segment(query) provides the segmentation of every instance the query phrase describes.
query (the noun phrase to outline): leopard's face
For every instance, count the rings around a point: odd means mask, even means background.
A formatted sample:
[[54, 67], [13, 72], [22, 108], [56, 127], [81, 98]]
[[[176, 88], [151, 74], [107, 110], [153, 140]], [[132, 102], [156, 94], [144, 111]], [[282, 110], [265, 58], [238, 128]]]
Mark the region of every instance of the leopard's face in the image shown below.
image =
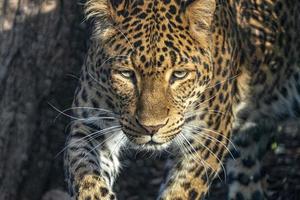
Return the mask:
[[[185, 122], [185, 114], [189, 105], [191, 105], [204, 90], [211, 77], [210, 65], [206, 64], [202, 66], [189, 60], [172, 63], [169, 52], [161, 55], [165, 61], [156, 66], [152, 66], [146, 71], [145, 64], [140, 62], [141, 57], [144, 52], [138, 52], [135, 56], [131, 56], [129, 62], [114, 62], [111, 72], [110, 85], [120, 106], [120, 110], [121, 116], [120, 121], [124, 133], [128, 136], [129, 140], [137, 144], [160, 145], [167, 143], [173, 139], [181, 130]], [[200, 54], [194, 51], [194, 55], [201, 60], [206, 59]], [[178, 55], [176, 55], [178, 60], [185, 60]]]
[[181, 10], [183, 5], [159, 1], [141, 1], [142, 3], [131, 6], [122, 4], [113, 5], [114, 17], [118, 23], [107, 32], [103, 48], [104, 60], [111, 60], [101, 65], [99, 71], [106, 71], [104, 80], [108, 87], [120, 115], [119, 121], [125, 134], [134, 146], [142, 146], [146, 148], [159, 148], [168, 146], [182, 130], [186, 120], [186, 113], [190, 111], [190, 107], [199, 97], [209, 83], [212, 77], [212, 68], [209, 34], [208, 29], [199, 33], [192, 29], [195, 22]]

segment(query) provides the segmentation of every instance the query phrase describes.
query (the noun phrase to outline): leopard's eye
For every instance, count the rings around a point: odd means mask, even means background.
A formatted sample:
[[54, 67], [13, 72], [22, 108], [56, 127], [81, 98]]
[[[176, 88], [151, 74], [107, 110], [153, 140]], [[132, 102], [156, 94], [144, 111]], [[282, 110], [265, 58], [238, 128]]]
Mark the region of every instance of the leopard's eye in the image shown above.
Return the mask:
[[132, 79], [136, 76], [135, 75], [134, 71], [130, 70], [122, 70], [118, 72], [121, 74], [120, 75], [125, 78], [128, 79]]
[[180, 80], [185, 78], [190, 73], [187, 71], [174, 71], [172, 74], [172, 79], [175, 80]]

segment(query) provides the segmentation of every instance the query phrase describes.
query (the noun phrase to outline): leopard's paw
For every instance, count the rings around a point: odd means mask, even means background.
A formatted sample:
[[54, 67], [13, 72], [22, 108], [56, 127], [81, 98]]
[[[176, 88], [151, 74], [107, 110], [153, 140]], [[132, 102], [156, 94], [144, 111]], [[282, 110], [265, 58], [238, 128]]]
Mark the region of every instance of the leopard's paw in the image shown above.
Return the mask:
[[100, 178], [96, 176], [90, 175], [86, 176], [85, 176], [81, 182], [80, 180], [78, 195], [77, 200], [116, 200], [115, 194], [112, 192], [110, 188], [108, 188], [104, 181]]

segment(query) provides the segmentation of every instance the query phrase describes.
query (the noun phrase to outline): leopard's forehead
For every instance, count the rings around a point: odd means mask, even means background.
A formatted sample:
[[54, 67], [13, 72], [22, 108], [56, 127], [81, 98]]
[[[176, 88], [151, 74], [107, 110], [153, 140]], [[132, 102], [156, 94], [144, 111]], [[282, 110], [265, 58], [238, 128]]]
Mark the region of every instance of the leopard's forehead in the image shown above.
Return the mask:
[[115, 6], [117, 17], [120, 21], [115, 35], [110, 41], [108, 46], [116, 53], [119, 55], [130, 55], [123, 61], [126, 66], [129, 62], [136, 68], [140, 69], [142, 73], [162, 72], [170, 68], [179, 67], [183, 65], [197, 65], [201, 64], [201, 51], [189, 31], [189, 23], [184, 14], [183, 15], [184, 9], [187, 5], [189, 1], [169, 0], [160, 1], [156, 0], [139, 0], [135, 1], [132, 0], [128, 1], [120, 1], [120, 4], [115, 4]]

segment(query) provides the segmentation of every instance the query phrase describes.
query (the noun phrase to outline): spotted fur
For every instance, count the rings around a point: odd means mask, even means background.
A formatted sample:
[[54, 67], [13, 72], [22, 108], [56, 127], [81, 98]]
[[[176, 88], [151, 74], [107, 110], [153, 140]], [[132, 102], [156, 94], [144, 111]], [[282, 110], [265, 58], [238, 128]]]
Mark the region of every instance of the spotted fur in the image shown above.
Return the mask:
[[72, 197], [81, 200], [116, 199], [112, 187], [121, 165], [119, 161], [120, 154], [130, 148], [158, 151], [165, 148], [176, 152], [176, 156], [169, 166], [169, 173], [158, 195], [159, 200], [183, 200], [204, 199], [210, 184], [220, 171], [225, 171], [224, 158], [228, 154], [227, 168], [229, 188], [228, 198], [234, 200], [253, 200], [265, 198], [261, 182], [263, 175], [260, 168], [260, 161], [279, 122], [293, 118], [298, 118], [300, 114], [300, 42], [298, 34], [300, 30], [300, 4], [298, 0], [139, 0], [89, 0], [86, 5], [87, 17], [94, 20], [94, 34], [73, 104], [74, 117], [67, 143], [65, 158], [65, 166]]

